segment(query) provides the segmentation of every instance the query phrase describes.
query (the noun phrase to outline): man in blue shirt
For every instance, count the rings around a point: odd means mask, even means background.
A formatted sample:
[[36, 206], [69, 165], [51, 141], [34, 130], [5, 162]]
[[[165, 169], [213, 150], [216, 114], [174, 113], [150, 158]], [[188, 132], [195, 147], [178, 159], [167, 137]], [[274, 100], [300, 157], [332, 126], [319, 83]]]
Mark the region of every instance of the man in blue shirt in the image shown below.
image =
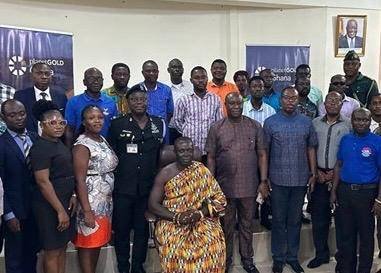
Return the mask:
[[154, 116], [159, 117], [163, 119], [168, 123], [172, 116], [174, 111], [174, 106], [172, 94], [170, 87], [164, 84], [157, 81], [159, 72], [157, 62], [150, 60], [143, 62], [142, 73], [144, 77], [144, 82], [142, 83], [144, 86], [148, 96], [148, 106], [147, 110], [148, 114]]
[[[375, 226], [373, 208], [380, 205], [381, 201], [378, 192], [380, 178], [381, 164], [381, 137], [370, 132], [371, 116], [371, 112], [364, 108], [360, 108], [353, 111], [351, 120], [353, 129], [353, 133], [349, 133], [342, 138], [340, 144], [334, 171], [333, 187], [331, 193], [331, 203], [337, 207], [336, 218], [340, 223], [339, 225], [342, 243], [341, 244], [340, 253], [342, 261], [340, 261], [340, 272], [356, 273], [354, 272], [369, 273], [372, 267], [374, 250], [374, 232]], [[359, 261], [357, 270], [357, 241], [359, 237]]]
[[280, 92], [276, 92], [273, 87], [275, 75], [273, 71], [270, 69], [265, 69], [260, 72], [259, 76], [263, 79], [264, 83], [265, 93], [263, 99], [263, 101], [272, 107], [277, 111], [275, 112], [279, 112], [281, 108], [280, 102], [280, 98], [281, 98]]
[[282, 273], [285, 262], [292, 267], [294, 272], [299, 273], [304, 272], [298, 261], [297, 257], [299, 249], [302, 209], [308, 184], [312, 189], [315, 183], [317, 173], [316, 166], [316, 155], [317, 137], [311, 119], [297, 112], [296, 109], [298, 102], [298, 91], [293, 87], [286, 87], [281, 94], [281, 102], [282, 110], [276, 114], [267, 118], [264, 124], [265, 138], [268, 142], [269, 154], [269, 178], [271, 182], [272, 231], [271, 236], [271, 246], [273, 257], [273, 273]]
[[112, 119], [116, 117], [118, 114], [115, 102], [111, 98], [104, 94], [101, 94], [101, 90], [103, 85], [103, 77], [101, 71], [96, 68], [90, 68], [85, 71], [83, 83], [87, 88], [83, 94], [72, 97], [67, 104], [65, 112], [65, 117], [68, 122], [67, 130], [65, 134], [65, 141], [69, 148], [80, 132], [80, 127], [82, 123], [82, 111], [85, 106], [90, 105], [94, 105], [99, 107], [103, 110], [104, 118], [104, 124], [100, 134], [107, 137], [109, 127]]

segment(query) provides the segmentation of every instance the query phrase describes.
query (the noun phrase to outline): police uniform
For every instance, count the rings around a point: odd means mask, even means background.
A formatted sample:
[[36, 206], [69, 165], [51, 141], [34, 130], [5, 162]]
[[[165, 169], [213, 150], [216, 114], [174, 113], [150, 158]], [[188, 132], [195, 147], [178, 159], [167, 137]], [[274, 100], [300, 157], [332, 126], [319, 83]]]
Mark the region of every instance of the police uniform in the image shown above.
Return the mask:
[[117, 155], [120, 163], [115, 171], [114, 206], [113, 223], [115, 235], [115, 248], [118, 264], [119, 272], [129, 272], [130, 235], [130, 231], [134, 229], [134, 239], [132, 259], [131, 272], [145, 272], [140, 270], [146, 258], [148, 234], [148, 225], [143, 215], [147, 209], [148, 197], [152, 187], [155, 176], [157, 172], [159, 152], [165, 135], [165, 124], [163, 120], [156, 117], [150, 116], [145, 127], [141, 129], [136, 121], [133, 119], [132, 114], [127, 114], [112, 121], [109, 134], [109, 141]]
[[[359, 72], [354, 82], [347, 87], [346, 95], [359, 101], [361, 107], [367, 107], [368, 109], [372, 97], [379, 93], [378, 87], [376, 81], [364, 75]], [[359, 56], [354, 51], [350, 51], [345, 55], [344, 61], [349, 60], [356, 60], [360, 61]]]

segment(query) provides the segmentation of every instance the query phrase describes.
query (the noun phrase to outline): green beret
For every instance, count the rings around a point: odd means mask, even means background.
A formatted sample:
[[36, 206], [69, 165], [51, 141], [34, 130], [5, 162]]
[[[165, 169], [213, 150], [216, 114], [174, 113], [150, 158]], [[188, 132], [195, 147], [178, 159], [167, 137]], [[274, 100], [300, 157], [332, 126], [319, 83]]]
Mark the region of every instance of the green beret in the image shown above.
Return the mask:
[[349, 50], [345, 56], [344, 61], [353, 61], [355, 60], [360, 61], [360, 59], [358, 55], [354, 50], [350, 50], [350, 52]]

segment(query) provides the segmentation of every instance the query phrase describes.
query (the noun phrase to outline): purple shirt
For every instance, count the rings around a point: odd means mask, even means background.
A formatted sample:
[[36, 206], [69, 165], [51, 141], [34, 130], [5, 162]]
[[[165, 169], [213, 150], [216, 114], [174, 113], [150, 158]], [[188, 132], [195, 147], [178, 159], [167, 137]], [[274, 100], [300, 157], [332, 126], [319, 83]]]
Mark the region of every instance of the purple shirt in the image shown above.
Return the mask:
[[[358, 101], [354, 99], [347, 96], [345, 96], [343, 100], [343, 104], [340, 113], [341, 115], [350, 119], [353, 111], [358, 108], [360, 108], [360, 105]], [[319, 116], [323, 116], [326, 114], [326, 110], [323, 101], [319, 106]]]

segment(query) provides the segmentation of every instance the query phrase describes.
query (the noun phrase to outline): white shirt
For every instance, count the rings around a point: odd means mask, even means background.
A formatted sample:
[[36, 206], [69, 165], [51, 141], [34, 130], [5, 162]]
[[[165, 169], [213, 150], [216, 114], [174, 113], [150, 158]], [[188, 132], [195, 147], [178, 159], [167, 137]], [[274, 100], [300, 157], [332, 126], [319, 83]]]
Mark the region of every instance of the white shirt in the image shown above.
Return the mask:
[[372, 117], [370, 127], [370, 132], [374, 133], [379, 126], [380, 126], [378, 122], [376, 122]]
[[267, 104], [263, 102], [260, 108], [261, 109], [255, 109], [252, 104], [250, 100], [244, 102], [243, 107], [243, 115], [248, 117], [257, 121], [263, 126], [264, 123], [267, 118], [275, 114], [276, 114], [276, 112], [274, 108]]
[[170, 86], [172, 94], [174, 105], [176, 107], [177, 102], [180, 98], [184, 96], [193, 94], [194, 92], [194, 88], [192, 84], [189, 81], [183, 80], [181, 83], [176, 85], [176, 84], [171, 83]]
[[43, 97], [41, 94], [41, 92], [43, 92], [47, 94], [45, 97], [45, 100], [47, 100], [51, 101], [52, 99], [50, 94], [50, 90], [49, 86], [45, 91], [43, 91], [39, 89], [35, 86], [34, 87], [35, 95], [36, 101], [37, 101], [44, 98]]

